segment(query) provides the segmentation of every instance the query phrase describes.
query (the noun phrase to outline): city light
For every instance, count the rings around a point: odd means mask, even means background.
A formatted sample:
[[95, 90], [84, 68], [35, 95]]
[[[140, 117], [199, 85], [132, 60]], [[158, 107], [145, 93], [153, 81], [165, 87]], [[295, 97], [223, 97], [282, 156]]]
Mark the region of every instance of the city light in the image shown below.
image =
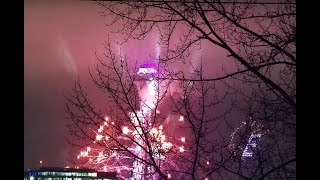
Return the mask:
[[[237, 128], [235, 130], [231, 135], [231, 139], [229, 145], [229, 147], [231, 151], [235, 156], [240, 150], [242, 151], [241, 156], [242, 158], [251, 157], [253, 156], [253, 151], [255, 147], [256, 149], [257, 144], [260, 140], [260, 138], [269, 130], [261, 130], [263, 129], [263, 125], [258, 123], [255, 121], [250, 117], [249, 118], [250, 122], [242, 122], [242, 124]], [[236, 137], [240, 137], [244, 135], [240, 133], [243, 132], [248, 132], [247, 130], [243, 130], [246, 128], [250, 128], [251, 131], [249, 131], [249, 133], [251, 132], [249, 139], [248, 137], [247, 143], [245, 147], [241, 147], [238, 145], [239, 143]]]
[[251, 134], [250, 139], [249, 137], [248, 142], [243, 152], [242, 157], [252, 157], [253, 154], [252, 149], [255, 148], [256, 148], [257, 144], [257, 143], [261, 137], [261, 134]]

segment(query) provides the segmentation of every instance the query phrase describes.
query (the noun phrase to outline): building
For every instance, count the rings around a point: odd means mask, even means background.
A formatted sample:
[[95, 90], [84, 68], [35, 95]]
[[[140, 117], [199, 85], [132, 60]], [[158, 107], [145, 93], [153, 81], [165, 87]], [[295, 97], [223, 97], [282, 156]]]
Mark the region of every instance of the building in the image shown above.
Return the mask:
[[24, 176], [24, 180], [118, 180], [116, 172], [96, 172], [95, 170], [91, 169], [66, 168], [45, 167], [43, 167], [38, 170], [33, 170], [25, 171]]

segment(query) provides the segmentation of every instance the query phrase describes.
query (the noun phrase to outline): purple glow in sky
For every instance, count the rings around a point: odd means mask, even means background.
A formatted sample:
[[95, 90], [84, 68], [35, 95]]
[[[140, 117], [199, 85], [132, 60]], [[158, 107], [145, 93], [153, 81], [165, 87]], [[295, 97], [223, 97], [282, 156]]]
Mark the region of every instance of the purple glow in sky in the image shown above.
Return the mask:
[[[64, 139], [65, 131], [64, 127], [65, 121], [65, 102], [64, 95], [69, 91], [72, 86], [74, 81], [79, 75], [87, 87], [91, 87], [92, 83], [89, 78], [88, 69], [92, 67], [96, 62], [95, 51], [100, 57], [105, 50], [102, 44], [107, 40], [110, 29], [104, 25], [109, 19], [98, 15], [100, 9], [95, 3], [87, 1], [34, 1], [30, 0], [25, 2], [24, 9], [24, 104], [24, 168], [34, 168], [39, 167], [39, 161], [43, 160], [43, 166], [64, 166], [68, 165], [68, 147]], [[153, 31], [147, 36], [145, 40], [131, 40], [121, 46], [114, 43], [113, 46], [115, 53], [121, 53], [126, 55], [129, 60], [129, 65], [142, 64], [152, 67], [155, 62], [154, 60], [146, 62], [152, 56], [158, 57], [162, 53], [160, 47], [157, 43], [159, 36], [158, 31]], [[191, 72], [191, 66], [195, 67], [199, 66], [201, 57], [204, 69], [208, 75], [216, 75], [220, 70], [223, 65], [225, 69], [228, 69], [225, 52], [218, 48], [203, 42], [201, 51], [191, 50], [190, 64], [180, 62], [170, 66], [175, 71]], [[92, 94], [93, 98], [97, 100], [97, 104], [103, 104], [99, 97], [92, 88], [88, 88], [88, 92]], [[112, 34], [110, 37], [112, 42], [121, 40], [122, 34]], [[141, 72], [146, 71], [142, 69]]]

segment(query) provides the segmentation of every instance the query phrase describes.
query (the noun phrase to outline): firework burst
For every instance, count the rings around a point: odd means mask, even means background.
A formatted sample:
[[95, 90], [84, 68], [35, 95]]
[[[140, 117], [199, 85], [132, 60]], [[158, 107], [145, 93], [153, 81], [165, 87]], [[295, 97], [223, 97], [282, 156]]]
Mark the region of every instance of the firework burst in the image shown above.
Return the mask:
[[[160, 91], [157, 80], [151, 76], [158, 70], [144, 67], [139, 69], [137, 75], [145, 77], [136, 84], [139, 86], [140, 106], [140, 110], [128, 113], [128, 122], [122, 123], [121, 125], [117, 124], [117, 120], [107, 116], [97, 129], [93, 130], [95, 137], [91, 146], [84, 147], [77, 157], [80, 160], [85, 160], [84, 165], [99, 171], [108, 171], [117, 172], [120, 179], [155, 179], [160, 176], [154, 167], [157, 166], [162, 172], [166, 172], [167, 179], [174, 175], [169, 172], [173, 170], [178, 170], [177, 165], [173, 162], [180, 156], [186, 153], [188, 150], [186, 146], [187, 142], [186, 137], [175, 137], [168, 133], [167, 128], [160, 121], [156, 121], [155, 115], [159, 117], [160, 112], [156, 107], [155, 102], [159, 101], [157, 93]], [[180, 124], [184, 122], [184, 118], [181, 114], [174, 122]]]

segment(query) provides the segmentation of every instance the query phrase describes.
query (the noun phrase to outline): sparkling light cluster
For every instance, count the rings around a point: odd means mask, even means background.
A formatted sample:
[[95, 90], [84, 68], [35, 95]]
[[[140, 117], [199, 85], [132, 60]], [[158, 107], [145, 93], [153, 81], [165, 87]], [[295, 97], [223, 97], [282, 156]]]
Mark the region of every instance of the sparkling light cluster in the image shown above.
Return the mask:
[[261, 137], [261, 134], [255, 134], [253, 132], [248, 140], [248, 142], [242, 154], [242, 157], [252, 157], [253, 154], [252, 149], [255, 148], [256, 148], [257, 144]]
[[[148, 78], [146, 81], [146, 86], [139, 90], [139, 95], [141, 96], [140, 111], [132, 112], [129, 113], [131, 123], [118, 127], [112, 118], [105, 116], [104, 121], [95, 132], [95, 139], [92, 145], [85, 148], [81, 151], [77, 157], [79, 159], [86, 159], [87, 161], [85, 165], [100, 171], [110, 171], [117, 172], [119, 176], [117, 177], [124, 179], [144, 179], [146, 173], [152, 175], [149, 175], [148, 179], [156, 179], [155, 174], [155, 170], [151, 167], [146, 165], [143, 161], [148, 161], [150, 157], [145, 153], [149, 150], [145, 142], [149, 142], [151, 146], [152, 157], [157, 161], [156, 163], [162, 168], [174, 165], [174, 158], [180, 154], [186, 151], [184, 144], [186, 143], [186, 137], [170, 137], [170, 141], [166, 136], [164, 126], [159, 124], [151, 123], [152, 114], [160, 114], [159, 110], [155, 108], [156, 92], [159, 91], [156, 80], [152, 78]], [[140, 75], [149, 74], [153, 74], [157, 72], [155, 69], [149, 68], [140, 68], [137, 74]], [[177, 123], [181, 123], [185, 120], [183, 116], [179, 116], [179, 119], [176, 120]], [[172, 174], [168, 173], [166, 178], [171, 178]]]
[[[86, 165], [92, 168], [94, 168], [100, 171], [113, 171], [119, 173], [119, 174], [123, 171], [137, 171], [136, 168], [144, 168], [138, 163], [129, 163], [125, 161], [129, 159], [133, 159], [133, 157], [124, 152], [120, 152], [116, 150], [112, 150], [114, 145], [114, 140], [124, 140], [129, 141], [135, 138], [133, 136], [138, 136], [142, 134], [136, 130], [132, 130], [127, 126], [121, 126], [122, 134], [117, 136], [110, 136], [112, 133], [112, 125], [105, 121], [100, 126], [96, 132], [95, 140], [92, 146], [88, 146], [81, 151], [77, 157], [79, 159], [87, 159]], [[185, 153], [185, 148], [183, 144], [187, 141], [185, 137], [175, 138], [173, 139], [177, 139], [178, 144], [174, 144], [168, 141], [165, 134], [163, 125], [159, 125], [161, 126], [151, 128], [149, 132], [149, 140], [151, 144], [154, 159], [157, 159], [163, 163], [165, 159], [169, 163], [173, 163], [166, 156], [167, 153], [175, 154], [178, 153]], [[128, 151], [130, 151], [138, 156], [142, 151], [142, 144], [137, 144], [133, 143], [133, 145], [128, 147]]]
[[[251, 120], [248, 122], [242, 122], [242, 124], [237, 128], [235, 130], [231, 135], [231, 139], [229, 144], [229, 148], [232, 153], [236, 156], [238, 152], [242, 152], [241, 154], [241, 158], [250, 157], [254, 156], [252, 151], [257, 147], [257, 144], [262, 136], [267, 132], [263, 130], [264, 126], [249, 118]], [[242, 143], [246, 138], [250, 133], [250, 137], [246, 139], [246, 144], [243, 149], [243, 147]], [[240, 140], [235, 140], [235, 137], [240, 138]]]

